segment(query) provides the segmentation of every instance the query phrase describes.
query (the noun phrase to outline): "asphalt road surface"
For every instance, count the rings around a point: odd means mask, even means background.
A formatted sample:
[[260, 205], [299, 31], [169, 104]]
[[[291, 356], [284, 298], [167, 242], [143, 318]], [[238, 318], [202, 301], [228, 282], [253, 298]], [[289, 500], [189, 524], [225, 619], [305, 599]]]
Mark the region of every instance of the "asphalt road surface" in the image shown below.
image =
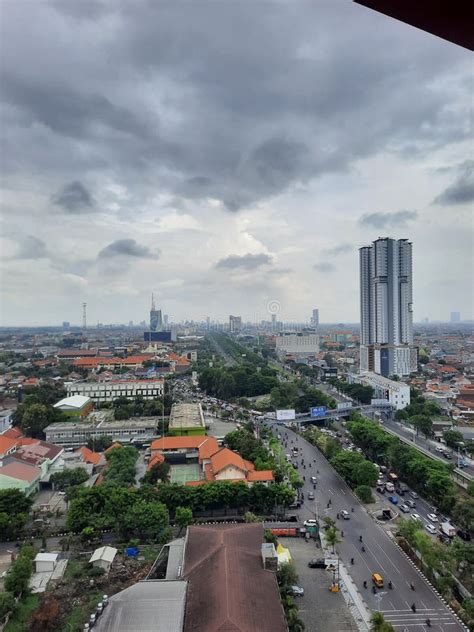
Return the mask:
[[[335, 548], [371, 610], [381, 610], [387, 620], [397, 629], [405, 632], [444, 631], [457, 632], [465, 629], [379, 525], [368, 515], [350, 489], [316, 448], [287, 428], [270, 424], [276, 433], [281, 433], [283, 442], [287, 434], [288, 442], [284, 452], [290, 452], [294, 446], [300, 447], [299, 472], [307, 478], [304, 488], [305, 499], [299, 514], [302, 521], [319, 515], [320, 521], [327, 515], [335, 519], [338, 527], [344, 534], [341, 542]], [[371, 576], [373, 572], [377, 572], [384, 578], [385, 588], [373, 595]], [[307, 500], [308, 491], [313, 491], [313, 485], [309, 482], [312, 474], [318, 478], [315, 501]], [[345, 508], [350, 514], [350, 520], [337, 520], [335, 514]], [[417, 613], [412, 613], [411, 606], [415, 602]], [[302, 457], [307, 465], [306, 469], [301, 468]], [[431, 629], [425, 624], [428, 617], [431, 622]], [[387, 589], [389, 579], [393, 585], [393, 589]], [[363, 588], [363, 580], [367, 581], [368, 589]], [[415, 591], [411, 590], [410, 583], [414, 583]], [[363, 539], [363, 545], [359, 540], [360, 535]], [[362, 544], [366, 552], [361, 551]]]

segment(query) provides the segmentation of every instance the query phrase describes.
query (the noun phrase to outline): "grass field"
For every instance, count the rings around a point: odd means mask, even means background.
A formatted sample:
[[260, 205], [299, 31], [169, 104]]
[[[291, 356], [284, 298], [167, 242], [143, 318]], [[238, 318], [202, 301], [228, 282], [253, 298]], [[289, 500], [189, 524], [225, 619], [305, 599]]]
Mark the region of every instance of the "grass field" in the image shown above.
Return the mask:
[[171, 483], [183, 484], [189, 481], [195, 481], [200, 479], [200, 473], [199, 466], [196, 462], [196, 464], [176, 465], [171, 465]]

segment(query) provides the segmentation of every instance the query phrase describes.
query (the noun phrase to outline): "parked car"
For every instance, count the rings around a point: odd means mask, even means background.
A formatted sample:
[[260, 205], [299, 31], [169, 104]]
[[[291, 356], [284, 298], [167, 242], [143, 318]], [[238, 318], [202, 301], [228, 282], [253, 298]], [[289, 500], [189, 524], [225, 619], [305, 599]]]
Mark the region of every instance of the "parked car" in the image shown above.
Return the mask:
[[410, 508], [406, 503], [402, 503], [404, 504], [400, 505], [400, 510], [405, 513], [409, 513], [410, 512]]
[[315, 519], [307, 519], [309, 520], [305, 520], [303, 524], [306, 527], [317, 526], [318, 524], [317, 520]]
[[321, 558], [320, 559], [316, 558], [314, 558], [308, 562], [308, 567], [313, 568], [320, 568], [324, 569], [326, 568], [326, 564], [325, 559]]
[[428, 515], [427, 513], [427, 517], [432, 523], [434, 522], [438, 522], [438, 517], [433, 513], [429, 513]]
[[459, 537], [465, 541], [471, 541], [471, 536], [468, 530], [458, 529], [457, 532], [456, 532]]
[[304, 590], [302, 587], [295, 585], [294, 585], [290, 587], [290, 591], [293, 596], [297, 596], [300, 597], [304, 596]]
[[413, 513], [409, 516], [414, 520], [416, 520], [421, 521], [421, 517], [420, 515], [416, 513]]
[[434, 535], [437, 532], [435, 527], [432, 524], [428, 523], [426, 524], [425, 525], [425, 529], [430, 533]]

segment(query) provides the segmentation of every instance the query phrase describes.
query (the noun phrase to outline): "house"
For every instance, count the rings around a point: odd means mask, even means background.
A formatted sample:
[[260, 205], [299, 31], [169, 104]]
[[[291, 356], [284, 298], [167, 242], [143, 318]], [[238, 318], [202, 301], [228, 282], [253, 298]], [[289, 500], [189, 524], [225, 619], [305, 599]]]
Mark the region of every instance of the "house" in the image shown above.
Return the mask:
[[57, 553], [48, 553], [45, 552], [37, 554], [34, 560], [36, 568], [36, 573], [47, 572], [52, 572], [56, 566], [59, 554]]
[[34, 465], [30, 465], [13, 460], [0, 468], [0, 490], [13, 488], [18, 489], [24, 492], [27, 497], [39, 491], [39, 484], [42, 474], [41, 469]]
[[17, 440], [6, 435], [7, 433], [0, 435], [0, 462], [6, 456], [16, 451], [17, 445]]
[[207, 459], [204, 459], [204, 472], [206, 481], [244, 481], [250, 485], [256, 482], [267, 484], [274, 481], [273, 471], [269, 470], [261, 471], [256, 471], [254, 464], [249, 461], [243, 459], [238, 453], [233, 451], [228, 448], [221, 448]]
[[107, 572], [109, 571], [111, 566], [118, 551], [115, 547], [104, 546], [95, 550], [91, 557], [89, 561], [94, 567], [98, 567], [103, 569]]
[[82, 455], [82, 460], [86, 463], [92, 464], [95, 467], [105, 465], [106, 461], [105, 457], [102, 453], [98, 453], [91, 450], [85, 446], [81, 446], [83, 447], [78, 448], [75, 452]]

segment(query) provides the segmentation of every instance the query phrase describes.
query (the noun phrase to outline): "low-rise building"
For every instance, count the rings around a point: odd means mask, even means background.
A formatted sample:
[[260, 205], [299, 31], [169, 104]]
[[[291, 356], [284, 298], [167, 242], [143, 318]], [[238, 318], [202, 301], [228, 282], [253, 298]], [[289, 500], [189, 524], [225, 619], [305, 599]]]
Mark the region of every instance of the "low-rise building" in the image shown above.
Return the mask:
[[93, 408], [92, 398], [81, 395], [74, 395], [64, 398], [55, 404], [54, 403], [54, 408], [61, 411], [67, 416], [73, 418], [85, 418], [90, 413]]
[[385, 399], [398, 410], [405, 408], [410, 402], [410, 388], [408, 384], [390, 379], [378, 374], [370, 372], [365, 372], [358, 375], [351, 374], [351, 381], [354, 382], [371, 386], [374, 390], [374, 399]]
[[275, 347], [277, 355], [281, 357], [289, 356], [300, 357], [315, 356], [319, 351], [319, 337], [316, 333], [304, 332], [281, 333], [276, 336]]
[[205, 435], [206, 429], [202, 408], [200, 403], [175, 403], [172, 407], [169, 422], [169, 433], [180, 436], [187, 435]]
[[23, 463], [16, 461], [12, 461], [0, 468], [0, 490], [11, 489], [19, 489], [27, 496], [34, 495], [39, 489], [39, 485], [42, 474], [41, 469], [36, 466]]
[[133, 380], [119, 379], [112, 379], [105, 381], [90, 382], [80, 381], [71, 383], [67, 385], [67, 392], [68, 396], [74, 396], [78, 395], [85, 396], [98, 404], [113, 401], [119, 397], [124, 397], [130, 400], [140, 397], [147, 400], [163, 397], [164, 384], [164, 380], [132, 379]]
[[89, 562], [92, 566], [101, 568], [107, 572], [109, 571], [112, 564], [118, 551], [115, 547], [104, 546], [95, 550], [90, 559]]
[[88, 443], [89, 439], [96, 439], [102, 437], [109, 437], [114, 441], [119, 441], [124, 444], [139, 444], [150, 442], [159, 435], [159, 424], [161, 420], [157, 417], [143, 417], [125, 420], [103, 421], [97, 423], [93, 421], [86, 420], [78, 422], [59, 422], [51, 424], [45, 428], [44, 432], [48, 441], [61, 446], [78, 447]]

